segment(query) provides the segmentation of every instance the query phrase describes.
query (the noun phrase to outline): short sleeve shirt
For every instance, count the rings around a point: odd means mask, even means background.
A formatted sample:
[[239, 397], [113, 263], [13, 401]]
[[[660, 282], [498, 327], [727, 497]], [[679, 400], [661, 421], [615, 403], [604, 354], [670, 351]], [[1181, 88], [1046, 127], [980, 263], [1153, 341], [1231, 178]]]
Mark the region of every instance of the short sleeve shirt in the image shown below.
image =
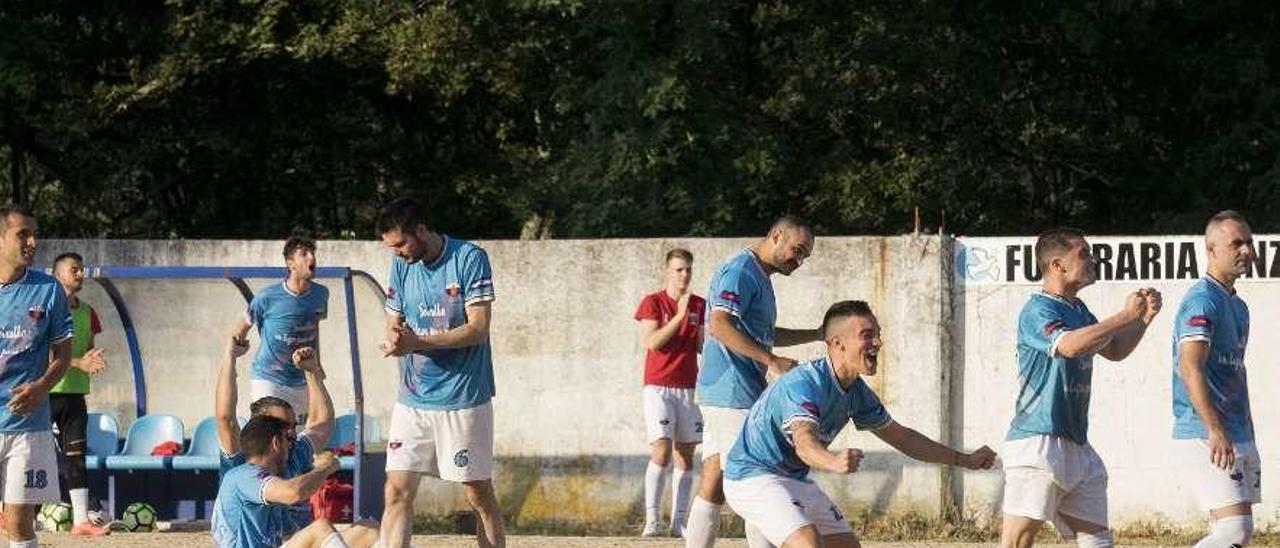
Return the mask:
[[[296, 441], [290, 451], [283, 476], [284, 479], [290, 479], [312, 470], [314, 459], [315, 449], [308, 435], [304, 433], [298, 436]], [[304, 528], [313, 521], [313, 513], [309, 502], [304, 502], [296, 505], [288, 506], [286, 512], [285, 533], [290, 534]], [[220, 477], [224, 479], [231, 470], [239, 466], [246, 464], [247, 460], [243, 452], [239, 452], [233, 455], [220, 453]]]
[[19, 386], [40, 379], [49, 370], [51, 346], [74, 338], [74, 329], [65, 293], [60, 284], [51, 276], [28, 268], [22, 277], [11, 284], [0, 286], [0, 432], [22, 432], [51, 430], [50, 406], [46, 397], [32, 415], [24, 416], [11, 412], [8, 405], [12, 397], [12, 391]]
[[282, 479], [255, 464], [244, 463], [228, 471], [220, 483], [212, 517], [211, 530], [216, 544], [221, 548], [255, 548], [278, 547], [283, 544], [286, 534], [287, 511], [285, 506], [266, 502], [264, 494], [268, 484]]
[[1006, 439], [1015, 440], [1040, 435], [1064, 437], [1080, 444], [1087, 444], [1088, 412], [1091, 393], [1092, 355], [1070, 358], [1061, 357], [1056, 350], [1057, 343], [1066, 332], [1098, 323], [1096, 318], [1080, 300], [1070, 301], [1041, 291], [1032, 295], [1021, 311], [1018, 322], [1017, 349], [1020, 388], [1013, 419]]
[[1216, 281], [1207, 276], [1196, 283], [1183, 298], [1175, 318], [1172, 345], [1172, 366], [1174, 433], [1175, 439], [1208, 439], [1208, 432], [1192, 404], [1180, 371], [1181, 343], [1188, 341], [1203, 341], [1209, 343], [1209, 354], [1203, 366], [1203, 372], [1213, 406], [1221, 418], [1230, 440], [1234, 443], [1254, 442], [1254, 431], [1251, 415], [1246, 369], [1244, 359], [1249, 335], [1250, 319], [1248, 307], [1239, 296], [1228, 291]]
[[[734, 327], [765, 349], [772, 350], [775, 341], [776, 303], [772, 284], [754, 253], [749, 250], [745, 250], [722, 265], [713, 276], [707, 301], [707, 322], [717, 309], [726, 312], [731, 316]], [[734, 352], [709, 333], [704, 339], [703, 360], [697, 383], [699, 402], [706, 406], [742, 409], [749, 409], [766, 387], [766, 366]]]
[[283, 281], [265, 288], [252, 299], [246, 314], [247, 321], [258, 328], [261, 343], [252, 364], [252, 378], [294, 388], [305, 386], [305, 373], [292, 363], [292, 352], [301, 347], [319, 348], [319, 322], [326, 318], [329, 292], [325, 286], [312, 282], [307, 291], [301, 294], [294, 293]]
[[[646, 350], [644, 384], [677, 388], [694, 388], [698, 372], [697, 357], [699, 351], [698, 342], [704, 326], [705, 300], [697, 295], [690, 295], [686, 319], [662, 348], [655, 350]], [[678, 303], [664, 290], [645, 296], [634, 315], [635, 320], [651, 320], [656, 322], [660, 328], [668, 323], [678, 310]]]

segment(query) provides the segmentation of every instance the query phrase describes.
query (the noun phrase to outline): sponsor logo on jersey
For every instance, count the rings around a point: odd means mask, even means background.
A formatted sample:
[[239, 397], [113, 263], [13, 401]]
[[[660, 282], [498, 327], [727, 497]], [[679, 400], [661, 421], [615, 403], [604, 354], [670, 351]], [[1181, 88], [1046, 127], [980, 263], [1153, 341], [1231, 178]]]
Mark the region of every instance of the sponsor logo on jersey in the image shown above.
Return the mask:
[[1194, 327], [1201, 327], [1208, 328], [1212, 327], [1212, 319], [1204, 315], [1191, 316], [1187, 321], [1187, 325]]
[[1044, 326], [1043, 332], [1046, 337], [1051, 335], [1055, 332], [1062, 329], [1066, 326], [1065, 322], [1058, 320], [1054, 320]]
[[732, 302], [736, 304], [740, 304], [741, 300], [740, 296], [737, 294], [727, 290], [723, 290], [719, 295], [719, 299], [726, 301]]
[[815, 404], [811, 402], [804, 402], [799, 405], [805, 410], [816, 418], [820, 416], [820, 411], [819, 407]]

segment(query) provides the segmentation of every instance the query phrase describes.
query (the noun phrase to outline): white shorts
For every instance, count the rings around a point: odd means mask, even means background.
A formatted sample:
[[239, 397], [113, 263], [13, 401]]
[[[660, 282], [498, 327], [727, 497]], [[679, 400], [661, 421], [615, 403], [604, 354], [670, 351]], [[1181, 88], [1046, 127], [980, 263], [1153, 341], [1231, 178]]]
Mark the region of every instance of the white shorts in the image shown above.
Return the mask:
[[[339, 532], [334, 531], [325, 538], [319, 546], [319, 548], [350, 548]], [[281, 548], [294, 548], [298, 544], [294, 544], [293, 541], [297, 536], [284, 543]]]
[[718, 407], [702, 406], [701, 411], [705, 427], [702, 448], [702, 459], [705, 460], [713, 456], [728, 452], [736, 441], [746, 420], [749, 410]]
[[473, 408], [447, 411], [417, 409], [398, 403], [394, 407], [389, 428], [386, 462], [386, 471], [409, 471], [423, 473], [448, 481], [465, 482], [491, 479], [493, 468], [494, 421], [491, 401]]
[[853, 530], [838, 508], [816, 484], [776, 475], [760, 475], [738, 480], [724, 480], [724, 493], [727, 501], [735, 513], [754, 526], [775, 546], [782, 546], [786, 538], [805, 525], [813, 525], [820, 535], [851, 534]]
[[677, 443], [698, 443], [702, 442], [703, 420], [699, 407], [693, 402], [694, 388], [675, 388], [662, 386], [646, 385], [643, 389], [643, 405], [648, 444], [664, 438]]
[[1003, 453], [1005, 479], [1003, 513], [1044, 521], [1050, 521], [1064, 538], [1071, 539], [1075, 534], [1059, 517], [1065, 515], [1090, 523], [1107, 526], [1107, 471], [1100, 458], [1090, 445], [1081, 445], [1061, 437], [1043, 435], [1005, 442]]
[[3, 503], [8, 504], [37, 504], [60, 501], [60, 487], [58, 473], [58, 461], [54, 446], [53, 432], [47, 431], [9, 432], [0, 433], [0, 479], [3, 483]]
[[251, 403], [263, 397], [274, 396], [288, 402], [297, 416], [304, 416], [308, 414], [308, 404], [309, 400], [307, 387], [290, 387], [277, 384], [267, 380], [253, 379], [250, 382], [250, 391]]
[[1207, 440], [1197, 439], [1175, 440], [1180, 476], [1190, 483], [1198, 505], [1202, 510], [1207, 511], [1243, 503], [1256, 504], [1261, 502], [1261, 472], [1259, 455], [1254, 443], [1233, 444], [1236, 457], [1233, 467], [1228, 471], [1219, 468], [1211, 462]]

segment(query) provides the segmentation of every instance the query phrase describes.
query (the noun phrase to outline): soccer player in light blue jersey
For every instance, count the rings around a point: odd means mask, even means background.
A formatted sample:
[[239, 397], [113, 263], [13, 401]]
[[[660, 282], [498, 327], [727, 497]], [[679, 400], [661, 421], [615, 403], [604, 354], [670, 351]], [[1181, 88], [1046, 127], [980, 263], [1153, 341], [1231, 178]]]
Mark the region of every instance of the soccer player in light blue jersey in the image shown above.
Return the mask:
[[31, 268], [35, 257], [37, 222], [31, 214], [19, 207], [0, 208], [0, 464], [0, 483], [3, 489], [4, 519], [10, 548], [36, 548], [38, 544], [33, 526], [36, 508], [43, 502], [59, 502], [58, 458], [55, 452], [48, 392], [69, 368], [74, 327], [65, 294], [57, 279]]
[[380, 215], [376, 226], [384, 243], [394, 251], [388, 287], [386, 339], [381, 345], [386, 355], [401, 358], [401, 385], [399, 399], [393, 410], [389, 432], [382, 545], [391, 548], [409, 546], [414, 501], [420, 478], [423, 474], [462, 484], [466, 498], [478, 516], [477, 540], [480, 547], [505, 546], [505, 527], [492, 485], [494, 426], [491, 400], [495, 393], [489, 334], [491, 304], [495, 297], [490, 263], [486, 252], [475, 244], [435, 232], [429, 227], [425, 209], [415, 201], [403, 198], [388, 205]]
[[[705, 548], [713, 545], [718, 528], [721, 506], [724, 502], [720, 454], [727, 452], [740, 431], [749, 409], [766, 387], [766, 374], [781, 375], [795, 365], [795, 360], [773, 354], [774, 347], [795, 345], [820, 340], [819, 329], [798, 330], [776, 327], [776, 302], [770, 275], [777, 273], [790, 276], [813, 251], [814, 237], [810, 225], [802, 219], [786, 215], [775, 222], [764, 239], [733, 257], [721, 266], [713, 277], [707, 299], [707, 335], [704, 340], [702, 367], [698, 374], [697, 393], [704, 421], [703, 462], [700, 490], [690, 509], [684, 534], [688, 548]], [[746, 534], [752, 547], [765, 545], [759, 531], [748, 521]]]
[[[232, 330], [234, 338], [244, 340], [251, 327], [258, 327], [260, 347], [253, 361], [250, 388], [251, 401], [256, 401], [268, 395], [287, 401], [297, 412], [304, 413], [308, 410], [308, 390], [304, 372], [293, 364], [291, 357], [296, 349], [306, 347], [319, 351], [319, 323], [326, 318], [329, 292], [326, 287], [313, 281], [316, 265], [316, 244], [312, 239], [296, 236], [288, 239], [282, 249], [288, 270], [287, 278], [264, 288], [254, 296], [245, 315], [237, 320]], [[300, 419], [306, 421], [306, 416], [301, 414]]]
[[1249, 336], [1249, 309], [1235, 290], [1235, 282], [1246, 272], [1255, 255], [1251, 230], [1243, 216], [1233, 211], [1224, 211], [1211, 218], [1205, 230], [1208, 271], [1185, 295], [1177, 311], [1172, 339], [1173, 431], [1182, 464], [1182, 477], [1189, 483], [1201, 509], [1208, 512], [1212, 523], [1209, 533], [1195, 547], [1199, 548], [1248, 545], [1253, 533], [1252, 505], [1261, 502], [1261, 466], [1254, 435], [1244, 357]]
[[[252, 402], [250, 406], [250, 417], [262, 415], [272, 416], [294, 427], [290, 432], [292, 441], [286, 463], [278, 475], [287, 478], [293, 478], [312, 469], [314, 456], [318, 450], [324, 448], [331, 435], [335, 420], [332, 402], [324, 382], [324, 374], [315, 352], [308, 346], [293, 351], [291, 362], [305, 374], [311, 406], [305, 428], [301, 434], [296, 433], [297, 418], [294, 410], [288, 402], [272, 396], [266, 396]], [[215, 394], [214, 416], [216, 421], [220, 448], [220, 474], [224, 476], [229, 470], [246, 462], [247, 457], [240, 444], [240, 428], [237, 417], [236, 359], [247, 352], [247, 343], [242, 339], [230, 338], [219, 363]], [[289, 508], [285, 534], [301, 529], [314, 520], [310, 504], [305, 502]]]
[[842, 301], [831, 306], [825, 314], [822, 329], [829, 356], [796, 366], [768, 388], [751, 408], [744, 427], [726, 456], [724, 489], [729, 505], [748, 522], [754, 524], [772, 544], [788, 548], [859, 547], [858, 539], [837, 506], [808, 476], [812, 467], [840, 474], [855, 473], [863, 456], [862, 452], [853, 448], [831, 451], [828, 446], [850, 421], [859, 430], [869, 430], [886, 443], [910, 457], [932, 463], [956, 465], [975, 470], [991, 468], [996, 454], [986, 445], [971, 453], [958, 452], [894, 421], [862, 377], [876, 375], [881, 344], [880, 327], [868, 305], [862, 301]]
[[1020, 390], [1003, 452], [1005, 477], [1001, 547], [1029, 547], [1045, 521], [1052, 521], [1063, 538], [1075, 538], [1082, 548], [1110, 547], [1113, 541], [1107, 518], [1107, 470], [1087, 440], [1087, 421], [1094, 354], [1119, 362], [1134, 350], [1161, 307], [1161, 295], [1150, 287], [1129, 294], [1123, 308], [1100, 323], [1078, 297], [1079, 292], [1097, 280], [1091, 250], [1082, 233], [1071, 229], [1056, 229], [1040, 234], [1036, 244], [1037, 261], [1043, 276], [1042, 289], [1029, 297], [1018, 318], [1017, 350]]
[[305, 503], [339, 467], [337, 458], [326, 452], [316, 456], [313, 470], [290, 478], [283, 477], [293, 445], [294, 426], [287, 421], [268, 415], [259, 415], [250, 419], [240, 434], [240, 443], [246, 456], [245, 462], [231, 469], [222, 477], [212, 516], [211, 533], [218, 548], [365, 548], [374, 544], [377, 538], [376, 526], [366, 522], [358, 523], [339, 533], [329, 521], [322, 519], [314, 520], [295, 533], [291, 533], [289, 510], [294, 505]]

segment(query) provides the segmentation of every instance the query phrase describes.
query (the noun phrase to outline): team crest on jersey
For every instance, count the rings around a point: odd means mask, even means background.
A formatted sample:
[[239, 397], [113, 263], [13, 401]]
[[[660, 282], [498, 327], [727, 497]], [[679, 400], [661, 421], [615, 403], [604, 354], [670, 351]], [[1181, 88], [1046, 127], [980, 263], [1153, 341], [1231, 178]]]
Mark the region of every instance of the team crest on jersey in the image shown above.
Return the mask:
[[456, 453], [453, 457], [453, 462], [456, 467], [461, 468], [465, 468], [469, 463], [469, 453], [468, 449], [462, 449]]
[[461, 288], [459, 284], [455, 283], [451, 283], [446, 286], [444, 292], [448, 298], [453, 299], [457, 299], [461, 294]]
[[35, 320], [39, 321], [43, 319], [46, 313], [46, 309], [41, 306], [33, 306], [28, 311], [28, 315]]
[[1197, 327], [1212, 328], [1212, 320], [1207, 316], [1203, 315], [1191, 316], [1187, 321], [1188, 326]]
[[1062, 329], [1066, 326], [1065, 322], [1059, 320], [1055, 320], [1045, 325], [1043, 332], [1046, 337], [1051, 335], [1055, 332]]

